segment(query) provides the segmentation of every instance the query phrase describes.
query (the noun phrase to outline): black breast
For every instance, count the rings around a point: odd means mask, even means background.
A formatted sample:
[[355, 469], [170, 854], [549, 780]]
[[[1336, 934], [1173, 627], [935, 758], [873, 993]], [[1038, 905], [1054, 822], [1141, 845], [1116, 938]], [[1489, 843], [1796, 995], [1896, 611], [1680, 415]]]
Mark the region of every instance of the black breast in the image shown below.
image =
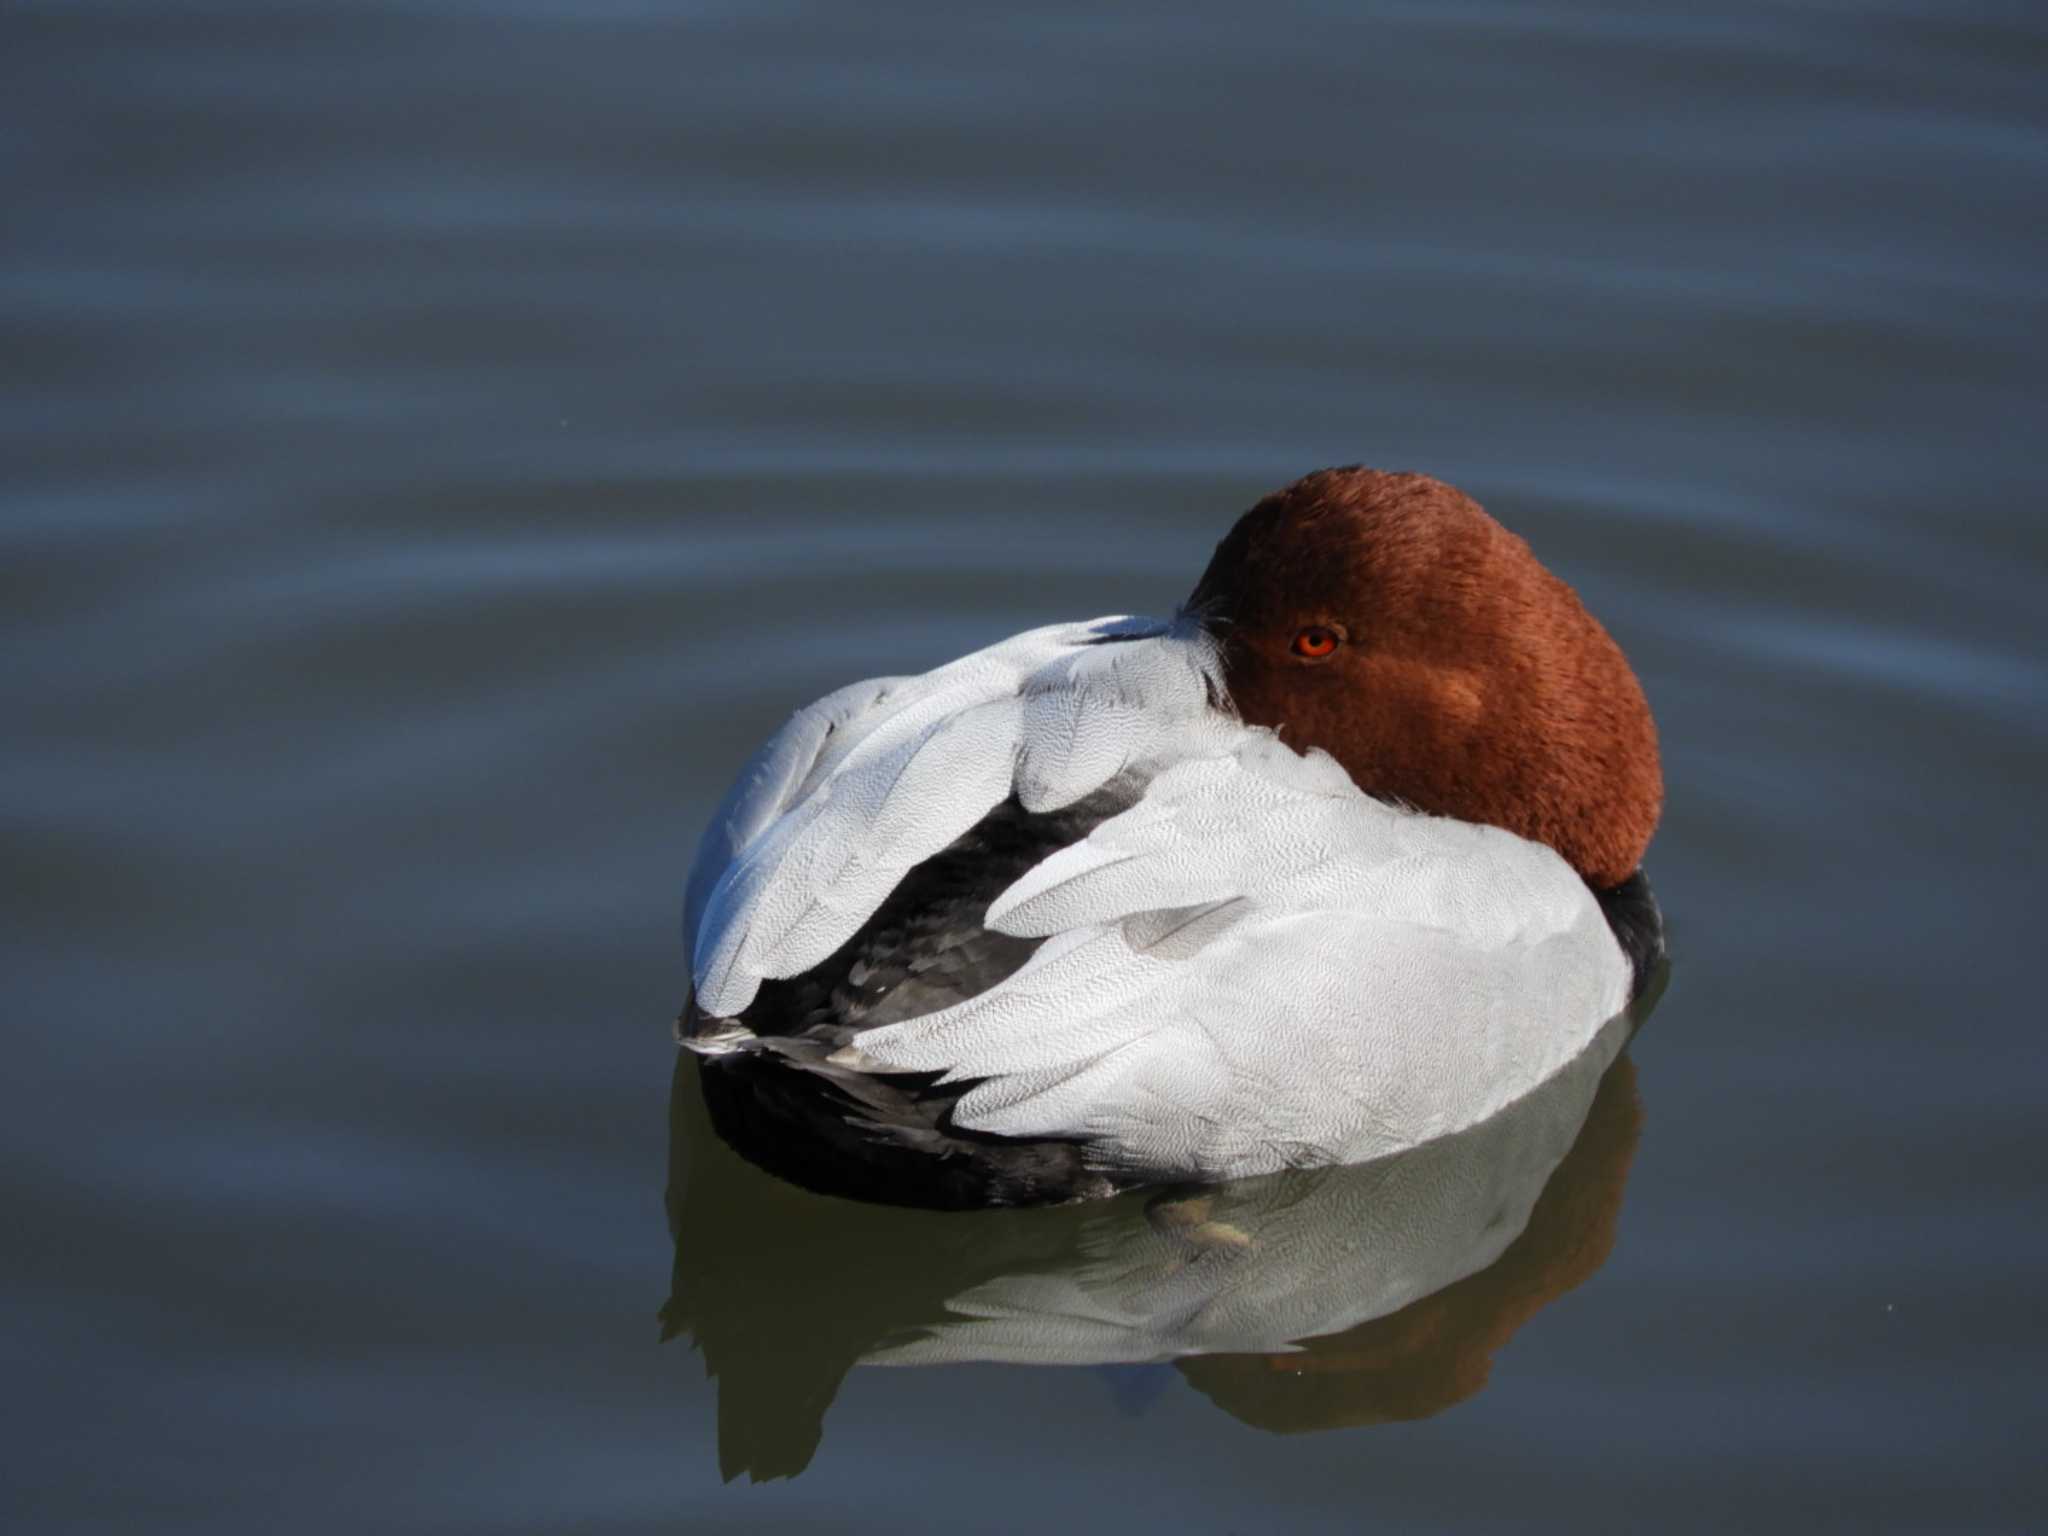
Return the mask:
[[1666, 954], [1664, 926], [1661, 910], [1644, 871], [1639, 868], [1621, 884], [1595, 894], [1608, 923], [1632, 968], [1631, 1001], [1641, 1000]]

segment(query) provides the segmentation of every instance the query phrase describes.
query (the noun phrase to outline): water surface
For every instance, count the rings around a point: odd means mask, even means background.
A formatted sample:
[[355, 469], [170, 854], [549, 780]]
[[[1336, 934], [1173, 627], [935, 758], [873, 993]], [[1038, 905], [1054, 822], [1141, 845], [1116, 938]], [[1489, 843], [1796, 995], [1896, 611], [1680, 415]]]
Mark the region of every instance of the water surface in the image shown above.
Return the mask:
[[[2041, 406], [2048, 29], [2031, 7], [1986, 0], [1095, 8], [567, 3], [25, 4], [7, 13], [1, 688], [10, 1046], [3, 1107], [9, 1526], [27, 1531], [948, 1528], [2039, 1528], [2043, 1278], [2035, 922], [2045, 740]], [[852, 1367], [799, 1477], [720, 1480], [720, 1387], [685, 1341], [657, 1342], [673, 1261], [663, 1205], [681, 878], [702, 819], [749, 748], [793, 707], [854, 676], [921, 669], [1038, 622], [1170, 607], [1250, 500], [1313, 466], [1356, 461], [1430, 470], [1468, 488], [1574, 583], [1635, 659], [1663, 728], [1670, 808], [1648, 864], [1674, 928], [1671, 990], [1628, 1055], [1641, 1117], [1607, 1260], [1519, 1322], [1477, 1389], [1422, 1416], [1312, 1430], [1195, 1365]], [[878, 1226], [837, 1266], [765, 1195], [746, 1252], [789, 1242], [787, 1369], [875, 1255]]]

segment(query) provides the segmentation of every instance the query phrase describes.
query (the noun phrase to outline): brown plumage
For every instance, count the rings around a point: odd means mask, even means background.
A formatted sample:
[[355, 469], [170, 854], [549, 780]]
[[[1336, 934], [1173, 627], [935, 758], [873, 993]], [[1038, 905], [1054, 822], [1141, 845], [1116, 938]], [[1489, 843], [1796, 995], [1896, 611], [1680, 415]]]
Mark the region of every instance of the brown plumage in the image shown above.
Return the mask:
[[[1618, 646], [1565, 583], [1545, 569], [1526, 545], [1459, 490], [1427, 476], [1353, 467], [1316, 472], [1257, 503], [1224, 538], [1189, 602], [1222, 639], [1231, 702], [1248, 723], [1273, 727], [1295, 748], [1321, 747], [1339, 761], [1363, 791], [1429, 812], [1497, 826], [1556, 848], [1597, 891], [1619, 885], [1636, 869], [1658, 822], [1663, 790], [1655, 727], [1641, 688]], [[1341, 642], [1325, 656], [1298, 653], [1296, 637], [1316, 627], [1333, 631]]]

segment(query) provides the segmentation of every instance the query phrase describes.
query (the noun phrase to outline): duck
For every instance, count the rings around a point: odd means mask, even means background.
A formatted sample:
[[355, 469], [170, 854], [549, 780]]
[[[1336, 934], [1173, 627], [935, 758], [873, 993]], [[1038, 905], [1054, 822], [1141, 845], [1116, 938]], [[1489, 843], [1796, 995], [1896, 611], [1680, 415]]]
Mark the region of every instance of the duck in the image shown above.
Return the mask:
[[1168, 618], [1117, 616], [1032, 629], [920, 675], [854, 682], [799, 710], [747, 762], [704, 830], [683, 894], [692, 991], [677, 1025], [717, 1135], [768, 1172], [829, 1195], [950, 1209], [1068, 1203], [1144, 1186], [1203, 1187], [1287, 1170], [1368, 1163], [1480, 1124], [1564, 1069], [1644, 990], [1664, 959], [1663, 918], [1641, 864], [1664, 805], [1657, 731], [1644, 691], [1618, 643], [1528, 545], [1461, 491], [1429, 475], [1352, 466], [1317, 471], [1259, 500], [1225, 533], [1186, 601]]

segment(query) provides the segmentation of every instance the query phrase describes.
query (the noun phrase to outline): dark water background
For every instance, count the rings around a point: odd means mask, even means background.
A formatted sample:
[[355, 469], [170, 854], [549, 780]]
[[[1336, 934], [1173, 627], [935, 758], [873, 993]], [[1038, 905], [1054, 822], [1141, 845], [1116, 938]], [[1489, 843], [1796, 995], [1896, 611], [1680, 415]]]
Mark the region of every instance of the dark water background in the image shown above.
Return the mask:
[[[6, 201], [0, 251], [5, 912], [4, 1492], [9, 1530], [1346, 1529], [2038, 1529], [2044, 1517], [2040, 801], [2048, 744], [2042, 601], [2048, 18], [1993, 0], [967, 8], [655, 3], [18, 3], [0, 15]], [[1611, 1259], [1516, 1333], [1483, 1392], [1425, 1421], [1279, 1437], [1245, 1425], [1175, 1375], [987, 1366], [853, 1372], [802, 1477], [720, 1484], [714, 1384], [685, 1342], [655, 1343], [672, 1258], [662, 1205], [680, 882], [701, 818], [747, 749], [792, 707], [853, 676], [923, 668], [1036, 622], [1170, 606], [1250, 499], [1312, 466], [1355, 460], [1432, 470], [1474, 492], [1574, 582], [1635, 658], [1664, 730], [1670, 809], [1650, 859], [1679, 954], [1669, 996], [1632, 1053], [1644, 1118]], [[772, 1305], [825, 1316], [859, 1267], [815, 1256]]]

